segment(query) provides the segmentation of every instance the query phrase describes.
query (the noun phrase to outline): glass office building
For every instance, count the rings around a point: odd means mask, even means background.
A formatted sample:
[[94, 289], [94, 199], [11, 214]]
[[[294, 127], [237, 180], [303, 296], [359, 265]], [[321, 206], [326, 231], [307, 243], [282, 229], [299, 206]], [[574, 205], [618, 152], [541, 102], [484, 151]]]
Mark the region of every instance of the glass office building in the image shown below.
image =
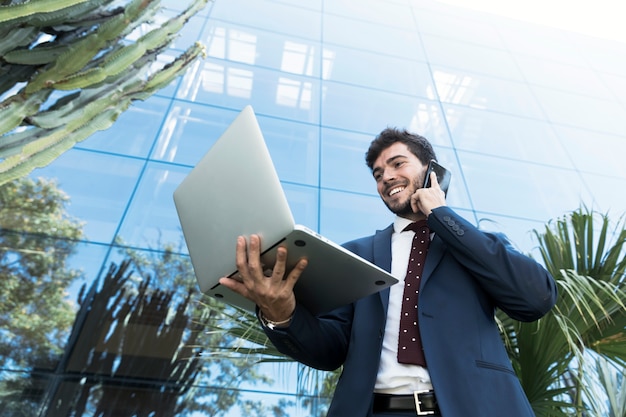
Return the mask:
[[[35, 415], [122, 415], [270, 415], [305, 416], [322, 414], [329, 401], [321, 383], [326, 374], [314, 374], [294, 364], [256, 363], [252, 354], [230, 361], [213, 353], [233, 341], [202, 326], [209, 320], [197, 301], [187, 299], [187, 292], [196, 290], [171, 193], [247, 104], [254, 108], [296, 221], [339, 243], [360, 237], [387, 226], [394, 219], [377, 196], [375, 184], [363, 160], [371, 138], [387, 126], [405, 128], [431, 139], [441, 163], [453, 172], [447, 204], [483, 229], [503, 231], [521, 251], [532, 253], [536, 245], [531, 231], [584, 205], [617, 218], [626, 211], [626, 44], [573, 33], [426, 0], [216, 0], [189, 22], [171, 49], [174, 56], [196, 40], [206, 45], [207, 57], [196, 62], [186, 74], [148, 100], [136, 103], [108, 130], [97, 133], [29, 177], [51, 179], [68, 198], [64, 211], [83, 233], [70, 241], [62, 267], [70, 274], [64, 294], [73, 318], [44, 341], [4, 322], [5, 348], [0, 381], [11, 395], [0, 397], [1, 410], [7, 413], [29, 410]], [[35, 324], [50, 312], [32, 299], [21, 310]], [[33, 237], [59, 249], [54, 227]], [[3, 232], [23, 236], [20, 222]], [[181, 9], [176, 1], [166, 3], [169, 14]], [[128, 258], [134, 260], [129, 270], [119, 269]], [[245, 189], [232, 189], [232, 193], [245, 194]], [[231, 172], [223, 172], [225, 183]]]

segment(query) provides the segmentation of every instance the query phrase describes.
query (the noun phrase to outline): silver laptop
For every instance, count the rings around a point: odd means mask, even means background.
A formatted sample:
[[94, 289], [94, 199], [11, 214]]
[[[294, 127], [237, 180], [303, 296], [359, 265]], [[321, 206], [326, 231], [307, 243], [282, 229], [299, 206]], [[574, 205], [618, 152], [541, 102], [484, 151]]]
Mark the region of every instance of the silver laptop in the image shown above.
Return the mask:
[[253, 303], [219, 284], [219, 278], [227, 276], [239, 279], [235, 261], [236, 240], [239, 235], [260, 234], [263, 266], [269, 270], [274, 266], [277, 248], [282, 245], [288, 249], [288, 267], [292, 268], [301, 257], [308, 258], [308, 265], [294, 288], [297, 302], [314, 314], [324, 313], [395, 284], [397, 280], [387, 272], [305, 227], [296, 225], [252, 108], [247, 105], [174, 192], [174, 200], [197, 280], [201, 291], [225, 302], [253, 311], [255, 307]]

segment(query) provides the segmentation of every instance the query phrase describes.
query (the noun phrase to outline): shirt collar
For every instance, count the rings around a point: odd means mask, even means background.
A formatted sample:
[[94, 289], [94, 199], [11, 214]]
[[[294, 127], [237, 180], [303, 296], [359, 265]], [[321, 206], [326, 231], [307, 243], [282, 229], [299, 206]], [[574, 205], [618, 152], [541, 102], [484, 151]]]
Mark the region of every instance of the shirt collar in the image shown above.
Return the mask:
[[394, 222], [393, 226], [394, 228], [394, 233], [399, 233], [403, 231], [409, 224], [413, 222], [412, 220], [408, 219], [398, 216], [396, 216]]

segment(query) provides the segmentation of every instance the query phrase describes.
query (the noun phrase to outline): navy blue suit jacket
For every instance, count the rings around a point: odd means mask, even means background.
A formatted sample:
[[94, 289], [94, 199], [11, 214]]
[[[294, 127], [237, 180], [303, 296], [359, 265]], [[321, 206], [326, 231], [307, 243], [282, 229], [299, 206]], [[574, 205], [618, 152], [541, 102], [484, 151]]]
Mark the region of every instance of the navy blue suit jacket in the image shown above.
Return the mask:
[[[435, 236], [430, 246], [421, 281], [419, 311], [420, 328], [427, 365], [443, 417], [526, 417], [535, 416], [513, 370], [494, 319], [495, 308], [500, 308], [513, 318], [522, 321], [534, 321], [553, 308], [557, 294], [555, 282], [548, 272], [533, 260], [515, 251], [502, 236], [482, 232], [447, 207], [434, 209], [428, 219], [428, 225]], [[300, 362], [318, 369], [333, 370], [344, 365], [327, 417], [371, 417], [373, 393], [380, 358], [389, 294], [388, 289], [316, 318], [302, 307], [297, 307], [291, 324], [287, 329], [266, 330], [268, 337], [279, 350]], [[374, 235], [347, 243], [345, 247], [389, 272], [391, 267], [391, 236], [394, 229], [390, 226]]]

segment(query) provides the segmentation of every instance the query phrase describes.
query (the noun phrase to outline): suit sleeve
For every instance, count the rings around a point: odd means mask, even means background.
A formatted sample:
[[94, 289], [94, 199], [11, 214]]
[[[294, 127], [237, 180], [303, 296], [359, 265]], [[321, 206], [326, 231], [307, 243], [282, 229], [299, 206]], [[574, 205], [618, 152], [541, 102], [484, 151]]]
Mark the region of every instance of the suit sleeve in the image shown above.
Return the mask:
[[302, 306], [298, 305], [288, 328], [272, 330], [264, 327], [265, 333], [273, 344], [280, 352], [289, 356], [297, 361], [314, 368], [329, 371], [339, 368], [344, 362], [347, 354], [353, 313], [353, 306], [349, 305], [337, 309], [327, 314], [319, 316], [314, 316]]
[[461, 217], [448, 207], [440, 207], [433, 210], [428, 219], [429, 228], [443, 240], [452, 256], [465, 268], [469, 271], [479, 284], [490, 296], [496, 305], [511, 317], [520, 321], [534, 321], [546, 314], [555, 305], [557, 294], [556, 284], [552, 276], [539, 264], [531, 258], [516, 251], [505, 237], [500, 235], [487, 233], [481, 231]]

